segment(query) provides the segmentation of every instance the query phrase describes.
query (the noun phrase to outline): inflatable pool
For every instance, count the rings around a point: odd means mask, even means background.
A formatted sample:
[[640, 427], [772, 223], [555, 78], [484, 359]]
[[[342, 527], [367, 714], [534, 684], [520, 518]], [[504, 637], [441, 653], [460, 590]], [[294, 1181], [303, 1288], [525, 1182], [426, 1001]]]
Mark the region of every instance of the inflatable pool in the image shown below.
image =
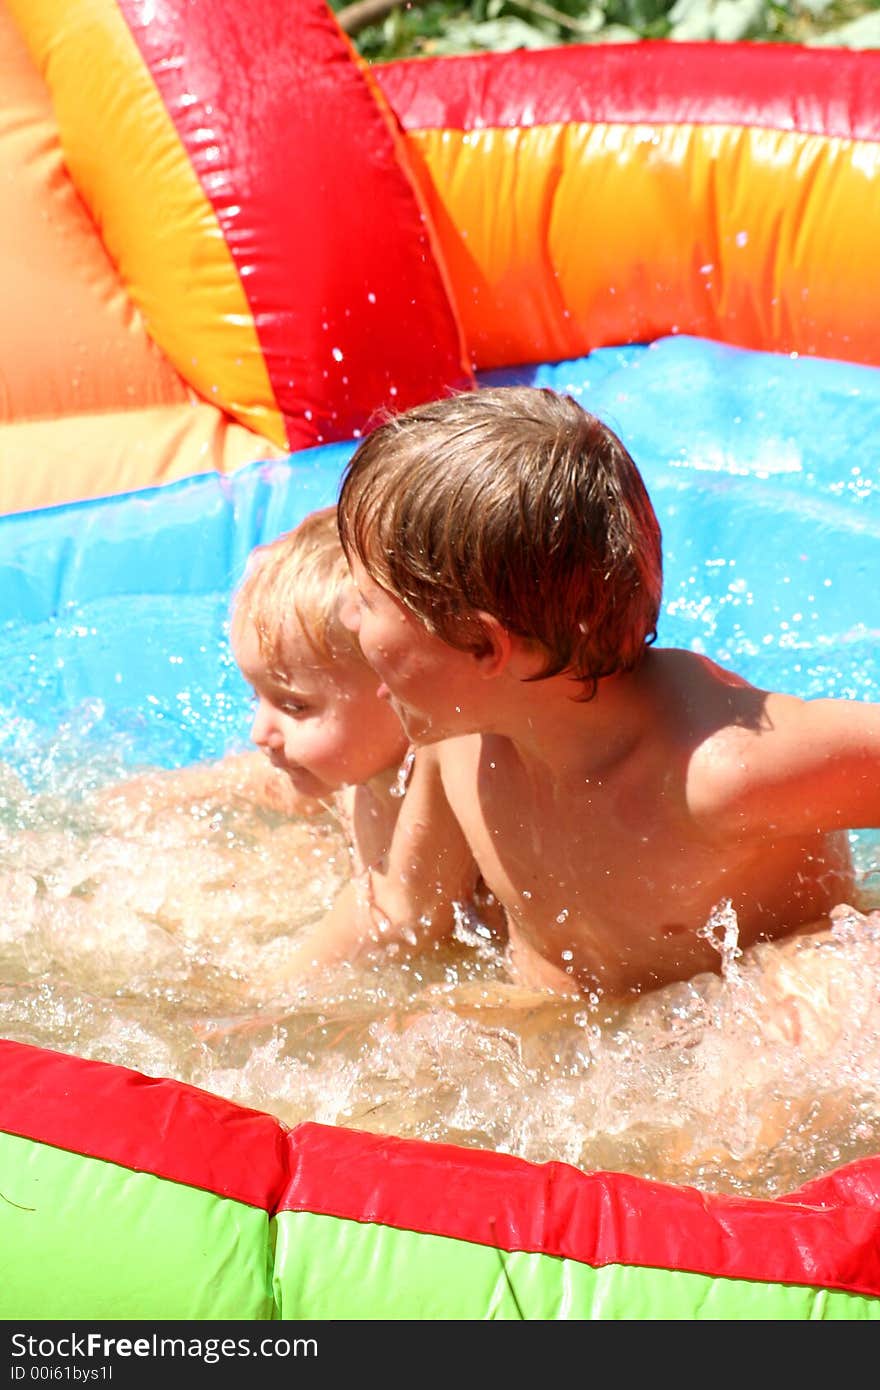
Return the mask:
[[[579, 48], [361, 69], [322, 5], [302, 0], [285, 28], [269, 0], [206, 7], [173, 0], [8, 0], [0, 15], [4, 88], [24, 119], [0, 143], [23, 195], [7, 226], [6, 295], [15, 329], [4, 337], [0, 551], [2, 759], [24, 778], [35, 775], [29, 754], [87, 702], [100, 702], [97, 743], [138, 721], [139, 757], [169, 766], [219, 755], [244, 718], [242, 693], [217, 665], [224, 606], [250, 548], [333, 499], [342, 465], [376, 411], [478, 380], [532, 380], [571, 390], [614, 425], [643, 467], [664, 528], [667, 584], [661, 640], [711, 651], [751, 676], [801, 693], [880, 699], [875, 544], [880, 533], [877, 200], [868, 196], [880, 164], [880, 55], [753, 47]], [[0, 1043], [0, 1313], [8, 1318], [872, 1318], [880, 1315], [880, 1158], [860, 1158], [776, 1200], [753, 1200], [606, 1172], [311, 1123], [293, 1127], [187, 1085], [13, 1040]], [[170, 613], [187, 596], [219, 596], [202, 648], [160, 647]], [[231, 721], [198, 719], [199, 695], [225, 680]], [[128, 599], [155, 601], [157, 617], [132, 642]]]

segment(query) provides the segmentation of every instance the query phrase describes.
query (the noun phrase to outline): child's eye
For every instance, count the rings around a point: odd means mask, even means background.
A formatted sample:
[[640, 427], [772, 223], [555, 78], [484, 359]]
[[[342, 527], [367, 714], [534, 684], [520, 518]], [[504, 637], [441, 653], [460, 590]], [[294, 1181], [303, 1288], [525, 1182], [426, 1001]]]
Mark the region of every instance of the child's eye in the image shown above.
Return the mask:
[[[290, 716], [299, 716], [309, 712], [309, 706], [299, 699], [268, 701], [271, 706], [280, 713]], [[263, 697], [253, 691], [248, 699], [252, 709], [256, 709], [261, 704]]]

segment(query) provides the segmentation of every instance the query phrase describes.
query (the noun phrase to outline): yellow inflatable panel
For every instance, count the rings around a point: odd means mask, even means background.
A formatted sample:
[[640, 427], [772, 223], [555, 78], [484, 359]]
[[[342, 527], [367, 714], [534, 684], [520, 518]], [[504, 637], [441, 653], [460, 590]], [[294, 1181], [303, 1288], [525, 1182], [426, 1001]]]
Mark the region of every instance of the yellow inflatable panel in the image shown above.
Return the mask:
[[457, 307], [478, 367], [578, 356], [598, 346], [655, 338], [678, 330], [745, 346], [874, 361], [877, 355], [876, 257], [880, 239], [880, 144], [746, 126], [559, 124], [550, 126], [409, 132], [410, 149], [455, 287]]
[[[52, 93], [65, 158], [75, 185], [98, 224], [102, 238], [150, 332], [183, 376], [209, 401], [217, 398], [237, 419], [280, 446], [287, 441], [246, 296], [215, 213], [115, 0], [6, 0]], [[94, 111], [110, 112], [96, 145]]]
[[0, 185], [4, 190], [0, 243], [0, 295], [4, 324], [0, 339], [0, 421], [59, 419], [72, 415], [187, 402], [188, 387], [149, 337], [64, 167], [57, 128], [48, 92], [10, 15], [0, 0]]
[[284, 452], [233, 421], [216, 407], [197, 402], [138, 410], [70, 416], [61, 431], [57, 420], [7, 424], [2, 427], [2, 510], [8, 514], [84, 499], [115, 495], [212, 471], [228, 473], [252, 461], [282, 457]]

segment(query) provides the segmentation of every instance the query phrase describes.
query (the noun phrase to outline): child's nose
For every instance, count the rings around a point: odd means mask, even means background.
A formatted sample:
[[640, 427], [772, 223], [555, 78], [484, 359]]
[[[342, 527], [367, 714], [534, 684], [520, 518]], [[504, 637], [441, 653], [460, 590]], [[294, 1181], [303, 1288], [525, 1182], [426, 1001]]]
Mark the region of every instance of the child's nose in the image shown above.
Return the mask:
[[266, 700], [260, 700], [257, 706], [251, 726], [251, 741], [259, 747], [276, 748], [283, 742], [283, 735], [274, 716], [274, 709]]

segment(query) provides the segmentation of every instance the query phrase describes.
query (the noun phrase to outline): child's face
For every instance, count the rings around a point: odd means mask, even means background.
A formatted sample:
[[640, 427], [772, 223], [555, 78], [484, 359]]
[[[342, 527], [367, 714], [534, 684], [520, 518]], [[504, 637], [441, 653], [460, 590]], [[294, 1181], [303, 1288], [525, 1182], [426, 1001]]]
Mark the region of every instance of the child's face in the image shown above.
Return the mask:
[[252, 741], [266, 753], [273, 765], [286, 772], [297, 791], [313, 797], [325, 796], [343, 786], [364, 783], [385, 770], [398, 766], [405, 754], [408, 742], [397, 716], [387, 703], [377, 698], [377, 675], [353, 653], [341, 652], [335, 661], [324, 661], [314, 653], [296, 622], [292, 620], [284, 642], [284, 673], [270, 671], [261, 653], [254, 624], [244, 622], [233, 626], [233, 651], [238, 665], [254, 692], [256, 707], [251, 733]]
[[482, 684], [475, 680], [474, 659], [469, 653], [458, 650], [430, 632], [423, 622], [369, 576], [362, 564], [353, 558], [351, 564], [354, 587], [352, 601], [342, 606], [341, 617], [346, 626], [357, 634], [361, 649], [368, 663], [380, 678], [379, 694], [389, 699], [411, 741], [425, 743], [474, 731], [481, 723], [476, 707]]

